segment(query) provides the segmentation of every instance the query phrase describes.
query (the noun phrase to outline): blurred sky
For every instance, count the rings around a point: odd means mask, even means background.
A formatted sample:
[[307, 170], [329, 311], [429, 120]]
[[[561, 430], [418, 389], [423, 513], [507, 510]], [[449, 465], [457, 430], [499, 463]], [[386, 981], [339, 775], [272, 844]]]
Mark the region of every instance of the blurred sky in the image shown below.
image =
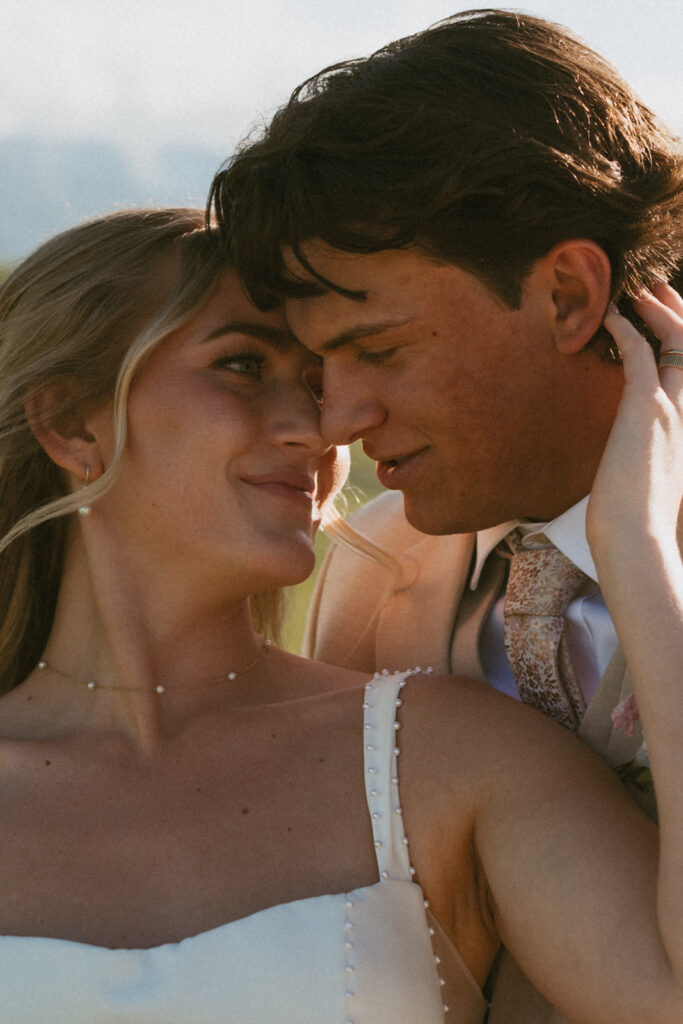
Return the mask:
[[[140, 169], [153, 166], [154, 152], [167, 143], [202, 146], [226, 157], [253, 124], [273, 111], [299, 81], [334, 60], [366, 54], [388, 40], [416, 31], [462, 7], [443, 0], [219, 0], [2, 0], [0, 11], [0, 139], [21, 136], [49, 140], [89, 139], [116, 142]], [[649, 104], [678, 131], [683, 133], [683, 47], [683, 0], [531, 0], [521, 8], [568, 25], [615, 64]], [[149, 197], [164, 202], [164, 188], [160, 180], [158, 196]]]

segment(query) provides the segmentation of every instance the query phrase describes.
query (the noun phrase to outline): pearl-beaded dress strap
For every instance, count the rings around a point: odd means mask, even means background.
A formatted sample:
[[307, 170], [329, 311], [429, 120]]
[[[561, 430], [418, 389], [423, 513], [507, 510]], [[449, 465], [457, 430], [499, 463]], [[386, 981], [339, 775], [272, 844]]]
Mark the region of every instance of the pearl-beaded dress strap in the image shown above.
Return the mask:
[[381, 881], [392, 880], [411, 881], [415, 872], [410, 863], [407, 838], [404, 829], [400, 800], [398, 766], [400, 751], [400, 724], [397, 720], [397, 711], [402, 702], [401, 692], [408, 678], [421, 670], [411, 670], [401, 673], [377, 673], [365, 688], [364, 711], [364, 760], [366, 792], [380, 877]]
[[[423, 925], [429, 941], [441, 994], [444, 1015], [449, 1014], [449, 1006], [456, 1007], [456, 1020], [479, 1022], [483, 1020], [486, 1009], [486, 1001], [460, 954], [433, 916], [428, 902], [421, 891], [410, 860], [408, 839], [405, 833], [400, 797], [398, 767], [401, 752], [400, 729], [397, 713], [403, 702], [402, 692], [410, 676], [430, 674], [432, 670], [418, 667], [401, 673], [377, 672], [365, 689], [364, 710], [364, 759], [366, 792], [380, 878], [381, 882], [413, 882], [425, 909]], [[355, 1024], [353, 1017], [349, 1016], [346, 1024]], [[351, 941], [347, 935], [347, 947], [352, 949]], [[347, 908], [353, 907], [353, 902], [347, 902]], [[347, 917], [347, 928], [353, 925]]]

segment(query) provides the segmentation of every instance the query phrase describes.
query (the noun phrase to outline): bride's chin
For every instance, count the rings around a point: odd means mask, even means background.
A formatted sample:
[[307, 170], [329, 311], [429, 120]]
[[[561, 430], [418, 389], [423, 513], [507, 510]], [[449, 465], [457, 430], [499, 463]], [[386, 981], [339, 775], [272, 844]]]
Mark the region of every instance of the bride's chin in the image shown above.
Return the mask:
[[[287, 552], [283, 552], [282, 559], [272, 560], [263, 579], [264, 589], [277, 589], [295, 586], [309, 578], [315, 569], [316, 561], [316, 555], [312, 540], [307, 543], [303, 541], [296, 551], [289, 545]], [[256, 573], [254, 579], [256, 583]]]
[[288, 579], [279, 584], [279, 586], [286, 587], [295, 586], [307, 580], [312, 574], [314, 570], [316, 562], [315, 552], [311, 552], [310, 559], [301, 559], [299, 566], [293, 566]]

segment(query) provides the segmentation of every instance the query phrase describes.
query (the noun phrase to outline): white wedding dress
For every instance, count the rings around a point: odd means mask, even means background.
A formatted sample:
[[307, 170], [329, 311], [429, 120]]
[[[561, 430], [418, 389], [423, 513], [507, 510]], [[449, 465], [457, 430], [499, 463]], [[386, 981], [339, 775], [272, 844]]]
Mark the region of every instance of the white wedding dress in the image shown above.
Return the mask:
[[487, 1006], [476, 982], [425, 906], [422, 890], [413, 880], [400, 809], [394, 726], [398, 695], [409, 673], [376, 676], [365, 690], [363, 738], [366, 790], [377, 856], [379, 882], [353, 891], [309, 898], [278, 905], [181, 941], [147, 949], [111, 949], [51, 938], [0, 936], [0, 1024], [445, 1024], [481, 1024]]

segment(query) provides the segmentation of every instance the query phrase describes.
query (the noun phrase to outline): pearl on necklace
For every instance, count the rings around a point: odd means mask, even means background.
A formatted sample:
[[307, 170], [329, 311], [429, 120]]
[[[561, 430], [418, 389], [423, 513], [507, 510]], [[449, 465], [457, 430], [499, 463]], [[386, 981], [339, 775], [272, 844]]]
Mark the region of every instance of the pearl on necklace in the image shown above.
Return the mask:
[[[249, 664], [239, 671], [232, 670], [220, 676], [195, 682], [178, 684], [170, 689], [189, 689], [219, 684], [227, 682], [233, 682], [254, 667], [271, 648], [271, 641], [265, 639], [258, 654]], [[84, 684], [89, 691], [102, 690], [137, 692], [144, 692], [147, 688], [135, 686], [124, 686], [101, 684], [91, 678]], [[41, 671], [48, 670], [68, 681], [75, 683], [80, 683], [77, 679], [52, 667], [45, 659], [41, 659], [36, 666]], [[155, 694], [162, 695], [167, 692], [167, 687], [163, 684], [157, 684], [154, 688]]]

